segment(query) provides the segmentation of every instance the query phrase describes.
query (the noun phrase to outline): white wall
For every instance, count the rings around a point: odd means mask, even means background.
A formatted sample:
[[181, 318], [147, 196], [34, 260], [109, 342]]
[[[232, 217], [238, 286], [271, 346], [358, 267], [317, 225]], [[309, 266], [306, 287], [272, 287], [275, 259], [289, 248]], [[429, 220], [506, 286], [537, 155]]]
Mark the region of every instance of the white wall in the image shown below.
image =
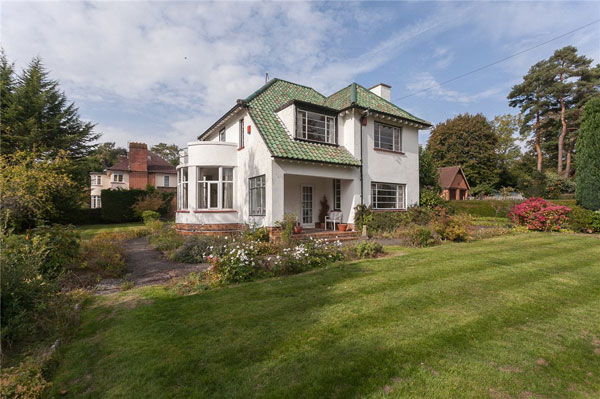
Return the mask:
[[[155, 186], [158, 187], [170, 187], [172, 188], [177, 186], [177, 180], [176, 182], [177, 177], [176, 174], [155, 173]], [[169, 185], [167, 186], [164, 185], [164, 176], [165, 176], [168, 175], [169, 177]]]

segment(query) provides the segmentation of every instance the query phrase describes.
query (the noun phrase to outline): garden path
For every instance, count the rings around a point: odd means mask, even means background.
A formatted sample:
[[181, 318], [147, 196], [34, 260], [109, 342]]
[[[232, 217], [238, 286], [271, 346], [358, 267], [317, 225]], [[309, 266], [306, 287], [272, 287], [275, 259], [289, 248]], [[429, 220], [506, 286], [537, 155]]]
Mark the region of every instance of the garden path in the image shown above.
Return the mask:
[[127, 273], [125, 277], [121, 279], [107, 279], [100, 282], [96, 288], [96, 294], [106, 294], [120, 291], [124, 285], [132, 284], [137, 287], [140, 286], [157, 285], [162, 284], [174, 278], [184, 276], [190, 273], [202, 271], [207, 269], [209, 265], [205, 263], [197, 264], [190, 264], [174, 262], [165, 257], [162, 253], [156, 250], [149, 245], [147, 237], [141, 237], [126, 242], [124, 247], [126, 258]]

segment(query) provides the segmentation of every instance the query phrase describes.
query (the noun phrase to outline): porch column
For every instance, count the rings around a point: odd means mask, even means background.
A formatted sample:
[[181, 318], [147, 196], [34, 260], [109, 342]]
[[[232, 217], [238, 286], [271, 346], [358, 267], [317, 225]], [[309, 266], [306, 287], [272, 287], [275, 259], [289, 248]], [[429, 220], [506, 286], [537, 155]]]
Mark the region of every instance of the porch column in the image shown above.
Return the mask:
[[274, 226], [275, 222], [283, 220], [284, 212], [284, 171], [273, 161], [271, 178], [267, 181], [267, 213], [266, 224], [269, 226]]

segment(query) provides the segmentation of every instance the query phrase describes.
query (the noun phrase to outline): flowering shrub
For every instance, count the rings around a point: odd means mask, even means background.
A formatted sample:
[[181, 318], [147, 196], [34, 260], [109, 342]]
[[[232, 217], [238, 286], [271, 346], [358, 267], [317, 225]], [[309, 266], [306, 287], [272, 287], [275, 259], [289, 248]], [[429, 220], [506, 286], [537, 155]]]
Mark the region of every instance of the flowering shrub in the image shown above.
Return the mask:
[[210, 255], [206, 258], [211, 264], [206, 273], [208, 279], [211, 284], [234, 283], [248, 281], [260, 274], [263, 261], [260, 257], [260, 246], [255, 242], [235, 242], [229, 245], [228, 249], [223, 256]]
[[288, 274], [299, 273], [317, 267], [322, 267], [339, 260], [343, 259], [343, 254], [341, 248], [341, 242], [327, 242], [324, 240], [310, 238], [310, 239], [300, 243], [292, 247], [284, 248], [281, 256], [278, 256], [272, 266], [275, 274]]
[[514, 206], [509, 214], [515, 224], [525, 226], [530, 230], [543, 231], [559, 231], [567, 220], [567, 214], [572, 211], [570, 208], [548, 202], [541, 198], [530, 198], [524, 202]]

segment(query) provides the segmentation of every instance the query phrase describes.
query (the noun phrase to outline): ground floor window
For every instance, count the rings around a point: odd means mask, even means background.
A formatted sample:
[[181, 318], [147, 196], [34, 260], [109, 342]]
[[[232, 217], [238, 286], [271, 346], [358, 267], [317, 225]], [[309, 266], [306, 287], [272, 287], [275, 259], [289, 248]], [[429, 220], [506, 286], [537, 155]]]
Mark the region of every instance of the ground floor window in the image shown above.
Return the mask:
[[265, 174], [260, 176], [254, 177], [249, 179], [249, 191], [250, 207], [249, 212], [251, 216], [262, 216], [266, 215], [266, 187]]
[[405, 192], [406, 186], [402, 184], [382, 183], [372, 183], [372, 204], [374, 209], [406, 209]]
[[182, 168], [178, 169], [177, 174], [178, 174], [177, 179], [177, 208], [180, 210], [184, 210], [188, 209], [188, 170], [187, 166]]
[[197, 205], [198, 209], [233, 209], [233, 168], [223, 167], [198, 167], [197, 171], [198, 181], [198, 201]]
[[333, 210], [336, 211], [340, 211], [341, 209], [341, 181], [338, 179], [334, 179], [333, 182]]
[[101, 208], [101, 196], [96, 195], [92, 195], [91, 198], [91, 208]]

